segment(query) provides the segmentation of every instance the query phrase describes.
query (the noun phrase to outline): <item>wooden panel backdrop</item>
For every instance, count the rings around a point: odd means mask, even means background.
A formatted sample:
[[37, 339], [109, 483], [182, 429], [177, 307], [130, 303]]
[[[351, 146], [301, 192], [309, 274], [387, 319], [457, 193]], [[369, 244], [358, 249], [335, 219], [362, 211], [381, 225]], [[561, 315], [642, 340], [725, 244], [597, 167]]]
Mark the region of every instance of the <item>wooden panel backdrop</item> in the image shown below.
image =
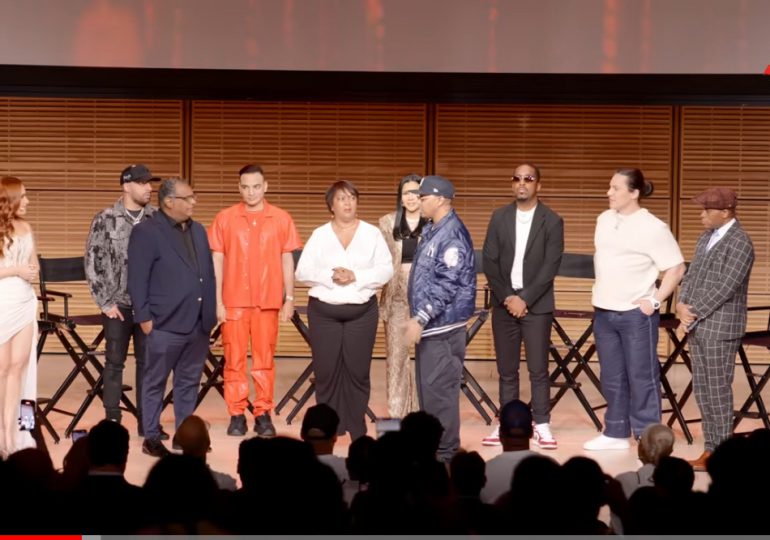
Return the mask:
[[[770, 107], [699, 107], [683, 107], [682, 116], [681, 150], [680, 245], [688, 261], [692, 257], [697, 239], [703, 230], [699, 217], [700, 207], [691, 201], [693, 197], [708, 187], [721, 186], [734, 189], [739, 195], [738, 217], [754, 243], [756, 257], [749, 286], [749, 305], [757, 306], [770, 304], [770, 191]], [[768, 311], [750, 312], [749, 330], [767, 329], [768, 325]], [[767, 350], [750, 348], [749, 355], [755, 361], [768, 362]]]
[[[663, 220], [673, 224], [688, 260], [701, 227], [691, 197], [709, 185], [728, 185], [738, 190], [741, 200], [739, 215], [755, 242], [757, 257], [751, 283], [751, 304], [770, 304], [770, 271], [768, 231], [770, 188], [770, 109], [755, 107], [437, 105], [432, 117], [426, 104], [299, 103], [215, 101], [194, 101], [187, 109], [181, 101], [1, 98], [0, 103], [0, 173], [21, 176], [31, 193], [30, 219], [37, 234], [40, 253], [46, 256], [81, 256], [92, 215], [119, 197], [118, 173], [129, 163], [142, 162], [163, 177], [189, 172], [199, 198], [196, 217], [207, 226], [219, 210], [237, 201], [237, 170], [246, 163], [259, 162], [266, 168], [270, 201], [292, 212], [303, 239], [328, 218], [322, 193], [333, 180], [347, 177], [361, 187], [360, 217], [373, 223], [393, 207], [398, 178], [409, 172], [423, 173], [432, 169], [454, 181], [458, 189], [457, 208], [480, 249], [492, 210], [510, 201], [510, 176], [515, 165], [528, 160], [540, 165], [543, 175], [542, 199], [565, 218], [566, 251], [592, 254], [595, 217], [606, 208], [605, 190], [613, 170], [621, 166], [639, 166], [656, 185], [655, 194], [645, 205]], [[564, 308], [589, 308], [590, 284], [575, 279], [557, 281], [557, 305]], [[290, 325], [282, 325], [278, 354], [307, 356], [308, 349]], [[489, 326], [474, 341], [468, 356], [493, 358]], [[90, 312], [94, 307], [84, 287], [75, 286], [75, 311]], [[763, 314], [751, 319], [753, 329], [767, 325]], [[383, 341], [379, 338], [375, 354], [383, 355]], [[577, 331], [579, 325], [568, 325], [569, 332]], [[671, 183], [682, 177], [677, 190]]]
[[[137, 162], [146, 163], [156, 175], [180, 175], [182, 160], [182, 101], [2, 98], [0, 105], [0, 173], [18, 176], [26, 185], [30, 199], [29, 218], [36, 235], [38, 253], [45, 257], [82, 256], [91, 220], [97, 212], [116, 201], [120, 193], [119, 174], [126, 165]], [[85, 284], [57, 284], [56, 289], [68, 291], [75, 295], [72, 308], [75, 313], [93, 313], [96, 309]], [[62, 350], [56, 339], [51, 339], [46, 346], [46, 351]], [[92, 329], [84, 329], [82, 335], [90, 340], [97, 333]], [[61, 309], [61, 302], [52, 307]]]
[[[438, 105], [436, 121], [436, 172], [453, 180], [458, 188], [457, 209], [469, 229], [478, 248], [482, 246], [488, 222], [493, 210], [511, 201], [511, 177], [516, 164], [531, 162], [540, 167], [542, 186], [540, 194], [543, 200], [565, 219], [565, 252], [593, 254], [593, 232], [597, 215], [607, 208], [606, 191], [614, 170], [620, 167], [640, 167], [655, 185], [653, 197], [644, 204], [655, 214], [669, 224], [671, 220], [672, 107], [598, 106]], [[590, 309], [590, 281], [560, 278], [557, 282], [556, 307]], [[495, 357], [489, 324], [472, 343], [470, 356]], [[570, 335], [580, 335], [585, 322], [561, 321]], [[667, 346], [666, 341], [661, 339], [661, 353]]]
[[[208, 226], [218, 210], [239, 201], [237, 171], [244, 165], [255, 162], [263, 165], [268, 183], [267, 199], [292, 214], [304, 243], [314, 229], [329, 220], [329, 214], [324, 201], [325, 190], [332, 182], [342, 178], [352, 180], [360, 190], [359, 217], [376, 225], [378, 218], [394, 208], [398, 182], [401, 176], [409, 172], [424, 173], [426, 156], [426, 106], [405, 104], [274, 103], [202, 101], [192, 103], [192, 176], [198, 198], [197, 218]], [[309, 356], [309, 349], [291, 323], [281, 324], [277, 355]], [[384, 343], [381, 327], [374, 355], [384, 356]], [[297, 287], [297, 305], [306, 305], [306, 288]]]

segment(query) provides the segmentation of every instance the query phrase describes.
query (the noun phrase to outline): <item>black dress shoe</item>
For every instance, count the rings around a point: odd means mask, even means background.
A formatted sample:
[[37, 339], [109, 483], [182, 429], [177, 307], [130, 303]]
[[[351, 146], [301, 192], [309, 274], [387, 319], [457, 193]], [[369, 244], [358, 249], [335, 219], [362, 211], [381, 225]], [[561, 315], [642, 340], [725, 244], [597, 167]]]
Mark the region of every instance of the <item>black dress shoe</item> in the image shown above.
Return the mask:
[[231, 417], [230, 423], [227, 429], [227, 435], [232, 436], [244, 436], [248, 430], [247, 423], [245, 415], [241, 414], [239, 415], [235, 415]]
[[274, 426], [271, 420], [270, 414], [266, 412], [261, 415], [255, 418], [254, 430], [258, 436], [266, 438], [271, 438], [276, 436], [276, 431]]
[[[164, 441], [171, 439], [168, 433], [164, 431], [162, 427], [159, 427], [160, 431], [159, 440]], [[139, 437], [144, 437], [144, 432], [143, 428], [141, 424], [139, 424], [137, 429]]]
[[170, 452], [163, 444], [160, 440], [156, 439], [145, 439], [142, 446], [142, 452], [153, 457], [162, 458], [170, 454]]

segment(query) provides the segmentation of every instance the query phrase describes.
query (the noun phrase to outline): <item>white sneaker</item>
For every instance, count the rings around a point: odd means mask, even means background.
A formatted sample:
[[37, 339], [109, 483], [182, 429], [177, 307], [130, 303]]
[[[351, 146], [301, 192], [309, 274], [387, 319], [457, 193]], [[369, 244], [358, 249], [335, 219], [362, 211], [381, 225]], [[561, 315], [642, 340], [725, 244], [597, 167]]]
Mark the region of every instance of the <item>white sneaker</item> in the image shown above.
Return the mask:
[[491, 434], [483, 438], [482, 445], [487, 446], [500, 446], [501, 444], [499, 434], [499, 424]]
[[533, 441], [535, 445], [543, 449], [557, 449], [558, 445], [556, 439], [552, 434], [550, 428], [549, 423], [544, 423], [540, 424], [534, 424], [533, 429]]
[[586, 442], [582, 447], [586, 450], [592, 450], [596, 451], [607, 450], [623, 450], [631, 448], [628, 438], [619, 438], [609, 437], [603, 434], [602, 434], [597, 437]]

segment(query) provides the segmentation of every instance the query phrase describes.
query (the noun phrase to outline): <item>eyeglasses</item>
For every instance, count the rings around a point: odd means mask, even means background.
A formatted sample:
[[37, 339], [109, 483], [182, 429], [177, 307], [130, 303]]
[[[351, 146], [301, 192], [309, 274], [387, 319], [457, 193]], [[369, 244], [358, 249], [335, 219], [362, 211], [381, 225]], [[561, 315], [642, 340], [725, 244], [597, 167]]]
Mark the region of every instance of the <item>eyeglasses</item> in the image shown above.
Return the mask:
[[182, 196], [174, 195], [173, 198], [183, 200], [189, 204], [193, 203], [192, 202], [197, 200], [197, 196], [193, 192], [193, 194], [186, 196]]
[[519, 183], [523, 181], [526, 183], [532, 183], [537, 181], [537, 177], [530, 175], [525, 175], [523, 176], [519, 175], [515, 175], [510, 179], [515, 182], [519, 182]]
[[354, 195], [338, 195], [334, 197], [335, 201], [343, 203], [348, 201], [352, 202], [357, 201], [357, 197]]

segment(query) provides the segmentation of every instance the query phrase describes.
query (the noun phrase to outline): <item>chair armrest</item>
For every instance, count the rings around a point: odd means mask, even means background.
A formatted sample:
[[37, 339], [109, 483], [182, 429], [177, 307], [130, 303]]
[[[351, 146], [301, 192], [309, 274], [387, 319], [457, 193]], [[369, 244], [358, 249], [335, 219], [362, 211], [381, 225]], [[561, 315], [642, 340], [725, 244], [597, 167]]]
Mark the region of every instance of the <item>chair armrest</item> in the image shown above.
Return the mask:
[[73, 298], [72, 294], [64, 292], [53, 290], [46, 288], [46, 294], [50, 294], [56, 296], [58, 296], [64, 298]]
[[[45, 292], [47, 296], [48, 294], [61, 297], [64, 301], [64, 317], [67, 318], [69, 317], [68, 308], [68, 300], [74, 296], [72, 294], [60, 291], [53, 290], [46, 288]], [[47, 304], [44, 304], [46, 315], [47, 317]]]

